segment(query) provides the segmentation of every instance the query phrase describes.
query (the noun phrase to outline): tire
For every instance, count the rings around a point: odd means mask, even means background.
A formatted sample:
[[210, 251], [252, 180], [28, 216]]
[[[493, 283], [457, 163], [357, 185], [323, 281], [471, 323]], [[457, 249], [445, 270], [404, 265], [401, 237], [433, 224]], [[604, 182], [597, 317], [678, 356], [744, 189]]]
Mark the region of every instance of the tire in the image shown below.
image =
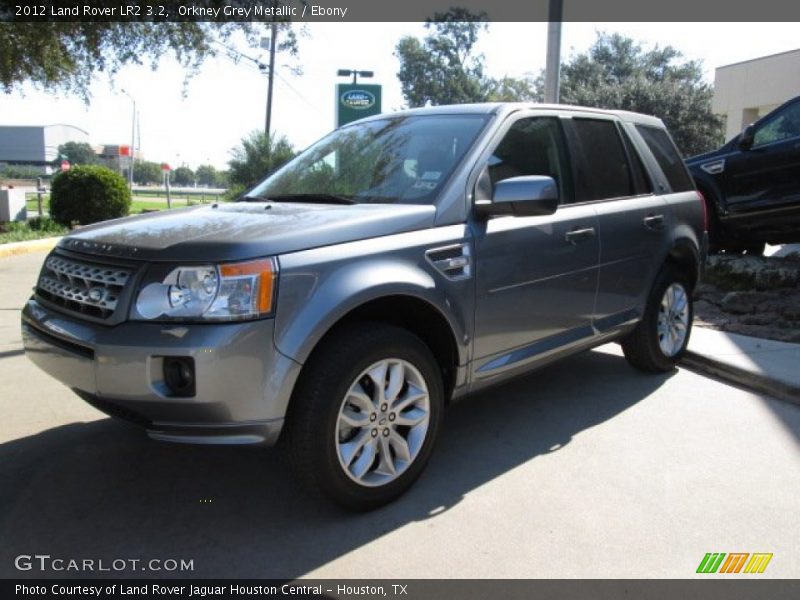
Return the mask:
[[714, 197], [705, 191], [701, 190], [703, 194], [706, 205], [706, 209], [708, 216], [708, 232], [709, 246], [708, 250], [709, 254], [716, 254], [720, 252], [724, 249], [724, 240], [723, 229], [718, 214]]
[[[313, 353], [305, 368], [292, 399], [287, 421], [286, 447], [296, 476], [306, 488], [350, 510], [361, 511], [371, 510], [391, 502], [407, 490], [420, 475], [429, 459], [440, 428], [444, 403], [444, 395], [441, 371], [429, 348], [418, 338], [404, 329], [379, 323], [359, 323], [334, 333]], [[384, 381], [384, 397], [381, 393], [377, 381]]]
[[672, 265], [665, 265], [659, 273], [650, 292], [642, 320], [630, 334], [622, 340], [622, 347], [625, 357], [632, 366], [642, 371], [652, 373], [671, 371], [684, 355], [690, 337], [693, 315], [693, 305], [688, 278]]

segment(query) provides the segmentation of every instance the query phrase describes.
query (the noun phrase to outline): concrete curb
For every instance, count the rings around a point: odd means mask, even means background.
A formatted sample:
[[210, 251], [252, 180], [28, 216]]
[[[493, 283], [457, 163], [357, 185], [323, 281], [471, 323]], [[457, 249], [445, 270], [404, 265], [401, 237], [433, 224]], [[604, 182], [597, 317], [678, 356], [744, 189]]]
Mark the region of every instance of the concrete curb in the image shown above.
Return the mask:
[[60, 235], [59, 237], [55, 237], [19, 242], [13, 242], [4, 244], [0, 244], [0, 258], [36, 252], [48, 251], [54, 247], [61, 239]]
[[800, 388], [765, 376], [758, 373], [728, 364], [687, 350], [679, 365], [695, 372], [713, 377], [756, 392], [767, 394], [777, 399], [800, 406]]

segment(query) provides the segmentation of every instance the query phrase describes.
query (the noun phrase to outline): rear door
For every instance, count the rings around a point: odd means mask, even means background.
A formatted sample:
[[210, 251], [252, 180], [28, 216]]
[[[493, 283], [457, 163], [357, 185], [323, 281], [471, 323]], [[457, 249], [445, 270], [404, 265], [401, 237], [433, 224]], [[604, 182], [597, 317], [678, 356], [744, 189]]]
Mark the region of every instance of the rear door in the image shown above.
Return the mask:
[[653, 186], [643, 167], [641, 159], [622, 124], [616, 118], [599, 116], [577, 117], [570, 119], [570, 139], [577, 170], [575, 202], [577, 206], [592, 206], [597, 214], [600, 246], [598, 281], [598, 289], [594, 311], [594, 326], [601, 333], [638, 319], [642, 299], [649, 289], [656, 264], [665, 254], [668, 243], [666, 203], [662, 197], [653, 193]]
[[494, 184], [506, 178], [528, 175], [544, 175], [553, 177], [558, 185], [562, 204], [553, 215], [528, 217], [500, 216], [474, 222], [476, 269], [476, 302], [473, 381], [487, 380], [500, 374], [510, 372], [552, 352], [592, 336], [591, 320], [597, 283], [597, 264], [599, 252], [596, 217], [592, 207], [572, 204], [573, 178], [561, 118], [554, 114], [548, 116], [523, 115], [513, 119], [487, 151], [475, 194], [490, 198]]

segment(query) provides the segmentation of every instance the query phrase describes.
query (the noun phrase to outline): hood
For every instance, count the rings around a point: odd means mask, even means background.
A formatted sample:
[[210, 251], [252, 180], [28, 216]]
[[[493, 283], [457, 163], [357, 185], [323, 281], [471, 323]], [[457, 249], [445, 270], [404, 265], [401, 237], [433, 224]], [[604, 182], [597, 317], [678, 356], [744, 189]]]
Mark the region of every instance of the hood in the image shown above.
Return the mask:
[[432, 205], [398, 205], [378, 204], [340, 205], [301, 203], [271, 203], [239, 202], [172, 210], [114, 220], [80, 228], [61, 240], [59, 247], [80, 252], [155, 261], [229, 261], [277, 255], [318, 247], [428, 228], [433, 226], [436, 210]]
[[737, 149], [735, 145], [739, 136], [736, 136], [717, 149], [693, 156], [685, 159], [685, 163], [691, 168], [709, 160], [725, 156]]

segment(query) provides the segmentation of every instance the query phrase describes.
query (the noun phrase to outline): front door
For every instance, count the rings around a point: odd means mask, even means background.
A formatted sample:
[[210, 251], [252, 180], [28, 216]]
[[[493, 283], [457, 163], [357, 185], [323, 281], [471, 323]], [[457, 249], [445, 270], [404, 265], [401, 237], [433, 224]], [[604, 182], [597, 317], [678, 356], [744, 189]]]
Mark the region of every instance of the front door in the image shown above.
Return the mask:
[[503, 179], [527, 175], [545, 175], [555, 178], [563, 202], [554, 215], [530, 217], [501, 216], [474, 223], [476, 267], [476, 304], [473, 373], [473, 381], [491, 379], [592, 335], [591, 322], [596, 289], [599, 248], [596, 216], [592, 207], [571, 205], [572, 179], [561, 119], [556, 116], [520, 117], [510, 125], [489, 159], [478, 186], [489, 195], [494, 184]]

